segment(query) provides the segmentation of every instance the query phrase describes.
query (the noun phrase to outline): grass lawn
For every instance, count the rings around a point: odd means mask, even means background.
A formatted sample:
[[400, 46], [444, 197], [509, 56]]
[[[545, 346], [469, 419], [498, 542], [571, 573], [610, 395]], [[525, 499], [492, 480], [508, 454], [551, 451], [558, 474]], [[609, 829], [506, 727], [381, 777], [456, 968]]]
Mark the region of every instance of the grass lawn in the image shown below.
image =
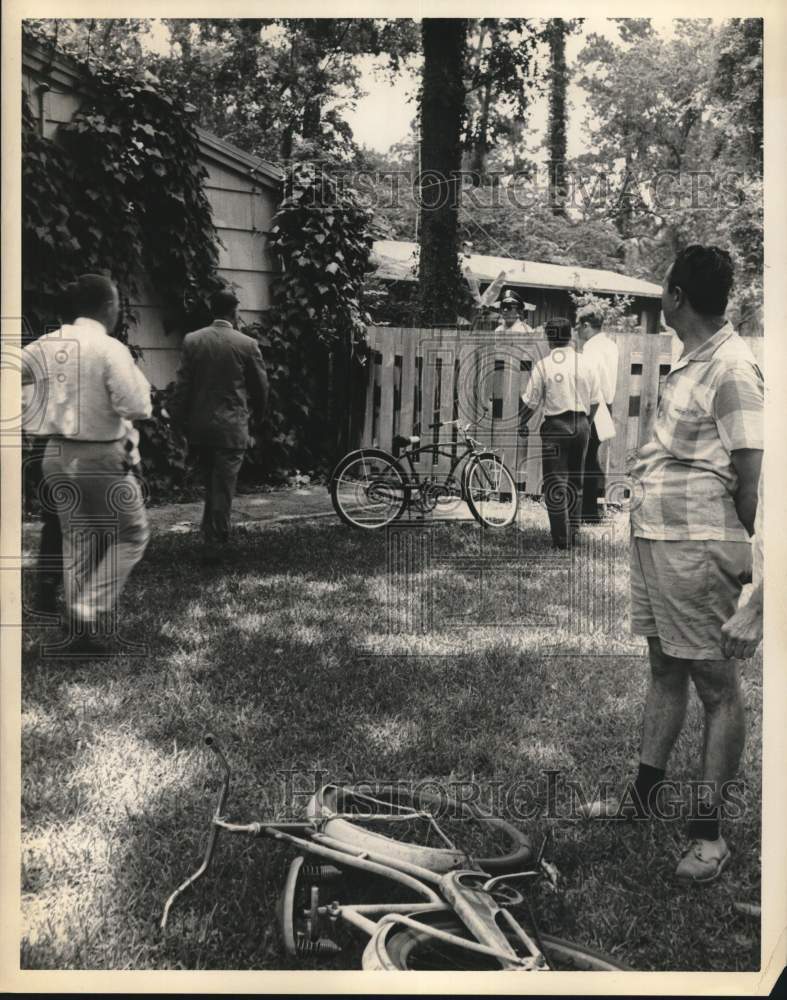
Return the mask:
[[[200, 566], [196, 535], [156, 534], [125, 592], [123, 634], [146, 645], [147, 655], [80, 664], [38, 656], [39, 628], [25, 636], [22, 733], [23, 915], [22, 968], [44, 969], [295, 969], [278, 940], [274, 908], [293, 852], [270, 841], [225, 837], [209, 874], [176, 905], [166, 940], [156, 930], [165, 896], [199, 864], [219, 782], [218, 770], [201, 740], [208, 729], [218, 736], [235, 772], [227, 812], [237, 819], [292, 816], [318, 771], [331, 780], [394, 779], [476, 781], [483, 790], [526, 788], [537, 815], [522, 822], [534, 835], [552, 829], [550, 853], [562, 876], [562, 895], [543, 899], [544, 929], [609, 951], [639, 970], [751, 970], [759, 968], [759, 923], [736, 912], [734, 902], [759, 903], [761, 672], [760, 655], [743, 668], [749, 735], [742, 767], [746, 809], [724, 829], [734, 860], [722, 879], [705, 887], [683, 887], [673, 881], [673, 869], [685, 843], [685, 821], [592, 825], [570, 817], [570, 794], [562, 779], [578, 782], [591, 794], [603, 780], [618, 785], [635, 770], [647, 668], [643, 645], [627, 636], [627, 523], [624, 515], [591, 533], [612, 538], [608, 566], [596, 552], [586, 556], [585, 603], [602, 591], [615, 594], [616, 605], [591, 635], [569, 603], [568, 563], [552, 558], [543, 510], [529, 504], [522, 532], [508, 531], [482, 541], [476, 525], [457, 522], [432, 528], [430, 566], [413, 574], [387, 571], [387, 537], [356, 533], [334, 521], [259, 526], [238, 538], [236, 559], [219, 570]], [[677, 780], [697, 779], [702, 717], [694, 695], [686, 726], [674, 752], [669, 776]], [[560, 771], [551, 821], [544, 818], [549, 771]], [[511, 812], [520, 800], [503, 798]]]

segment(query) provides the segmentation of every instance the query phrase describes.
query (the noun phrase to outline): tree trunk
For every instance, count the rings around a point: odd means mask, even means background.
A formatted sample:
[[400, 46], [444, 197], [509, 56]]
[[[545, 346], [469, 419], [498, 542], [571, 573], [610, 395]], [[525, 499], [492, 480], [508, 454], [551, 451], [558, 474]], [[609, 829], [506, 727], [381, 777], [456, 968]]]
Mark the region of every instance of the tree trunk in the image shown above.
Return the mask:
[[[615, 216], [615, 224], [623, 240], [631, 239], [633, 227], [633, 199], [630, 190], [634, 180], [633, 165], [633, 157], [627, 147], [625, 155], [625, 170], [620, 194], [617, 201]], [[628, 146], [628, 140], [626, 136], [626, 146]]]
[[420, 111], [421, 129], [420, 226], [421, 241], [419, 275], [419, 321], [427, 325], [456, 323], [458, 307], [464, 299], [464, 289], [458, 261], [458, 218], [461, 159], [461, 130], [464, 114], [464, 91], [463, 76], [467, 29], [465, 19], [427, 19], [422, 22], [424, 64]]
[[307, 101], [304, 108], [302, 120], [302, 134], [305, 139], [319, 139], [320, 135], [321, 116], [320, 99], [319, 93], [314, 93]]
[[[481, 185], [481, 175], [484, 169], [487, 153], [488, 120], [491, 101], [491, 81], [487, 81], [482, 88], [478, 123], [467, 160], [468, 169], [471, 174], [471, 182], [474, 187]], [[470, 60], [471, 80], [475, 73], [480, 72], [480, 68], [484, 45], [488, 32], [486, 26], [481, 22], [478, 27], [478, 37]], [[466, 115], [473, 114], [466, 104]], [[477, 100], [473, 94], [473, 101]]]
[[110, 41], [114, 32], [115, 22], [114, 20], [108, 20], [108, 22], [104, 29], [99, 49], [100, 54], [103, 55], [109, 51]]
[[478, 136], [472, 151], [470, 162], [471, 180], [474, 187], [482, 183], [481, 179], [485, 168], [486, 158], [489, 150], [488, 133], [489, 116], [491, 104], [492, 82], [488, 81], [484, 86], [481, 104], [480, 121]]
[[288, 124], [283, 131], [280, 144], [280, 159], [286, 162], [289, 161], [292, 155], [293, 141], [293, 129], [292, 124]]
[[568, 76], [565, 53], [567, 28], [563, 20], [559, 18], [551, 19], [548, 34], [551, 58], [548, 137], [549, 147], [549, 201], [552, 213], [556, 216], [565, 216], [565, 202], [566, 198], [565, 171], [567, 152], [566, 119], [566, 95]]

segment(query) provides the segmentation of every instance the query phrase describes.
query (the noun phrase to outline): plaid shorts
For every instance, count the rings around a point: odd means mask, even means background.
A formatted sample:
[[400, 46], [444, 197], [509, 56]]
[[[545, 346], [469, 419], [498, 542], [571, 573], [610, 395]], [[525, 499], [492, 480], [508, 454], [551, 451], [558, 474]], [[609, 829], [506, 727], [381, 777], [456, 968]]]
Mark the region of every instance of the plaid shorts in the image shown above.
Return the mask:
[[631, 629], [634, 634], [659, 637], [664, 653], [677, 658], [702, 660], [723, 659], [721, 627], [735, 612], [742, 589], [741, 575], [751, 571], [751, 545], [747, 542], [707, 540], [659, 540], [631, 537]]

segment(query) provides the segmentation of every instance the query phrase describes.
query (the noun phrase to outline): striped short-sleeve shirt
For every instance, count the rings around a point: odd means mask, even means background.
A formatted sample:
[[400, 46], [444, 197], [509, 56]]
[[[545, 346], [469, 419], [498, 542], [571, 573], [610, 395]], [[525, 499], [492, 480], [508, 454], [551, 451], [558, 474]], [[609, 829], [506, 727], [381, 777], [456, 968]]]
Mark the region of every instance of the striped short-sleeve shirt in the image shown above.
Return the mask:
[[678, 360], [666, 377], [651, 438], [639, 451], [631, 472], [632, 482], [631, 525], [634, 536], [666, 540], [748, 540], [748, 533], [738, 518], [734, 503], [737, 480], [730, 453], [739, 449], [763, 449], [764, 378], [749, 348], [728, 323], [698, 348]]

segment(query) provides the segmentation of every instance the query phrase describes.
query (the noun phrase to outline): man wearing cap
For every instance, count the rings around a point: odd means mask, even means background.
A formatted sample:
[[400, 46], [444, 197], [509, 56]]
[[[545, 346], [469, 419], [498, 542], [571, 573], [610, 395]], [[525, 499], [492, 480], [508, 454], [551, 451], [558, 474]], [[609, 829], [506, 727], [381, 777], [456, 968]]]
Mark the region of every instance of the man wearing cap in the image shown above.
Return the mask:
[[541, 425], [543, 484], [543, 494], [548, 513], [553, 547], [560, 549], [568, 548], [579, 525], [582, 491], [582, 469], [590, 433], [590, 425], [602, 397], [599, 379], [595, 368], [578, 355], [571, 344], [571, 328], [568, 318], [554, 318], [547, 321], [545, 329], [551, 352], [534, 365], [528, 385], [522, 396], [520, 411], [520, 435], [527, 437], [529, 420], [539, 408], [543, 408], [543, 421]]
[[106, 276], [86, 273], [70, 286], [75, 320], [29, 345], [23, 352], [23, 383], [34, 387], [26, 406], [26, 431], [49, 438], [42, 463], [46, 493], [57, 504], [62, 534], [64, 589], [71, 633], [68, 654], [105, 654], [110, 648], [98, 633], [108, 616], [114, 615], [125, 582], [144, 552], [149, 538], [147, 518], [139, 482], [131, 473], [138, 436], [130, 421], [152, 416], [150, 384], [135, 364], [128, 347], [110, 335], [117, 323], [120, 302], [115, 284]]
[[249, 441], [249, 420], [252, 416], [256, 425], [261, 421], [267, 407], [268, 381], [261, 353], [255, 339], [236, 330], [239, 300], [228, 288], [214, 293], [211, 302], [213, 320], [210, 326], [187, 334], [183, 342], [175, 387], [170, 406], [171, 419], [185, 428], [190, 446], [196, 454], [205, 479], [205, 503], [201, 528], [205, 547], [203, 557], [206, 563], [220, 563], [230, 532], [230, 514], [237, 479]]
[[[582, 357], [596, 369], [600, 381], [603, 402], [610, 411], [615, 395], [617, 379], [619, 354], [617, 343], [603, 332], [603, 317], [599, 308], [589, 305], [579, 310], [577, 319], [578, 325], [578, 339], [582, 347]], [[600, 441], [597, 426], [598, 415], [591, 425], [590, 435], [584, 468], [581, 520], [585, 523], [596, 523], [602, 519], [598, 501], [605, 491], [605, 478], [598, 459]]]
[[[501, 316], [501, 323], [495, 328], [495, 332], [532, 332], [533, 328], [526, 323], [521, 317], [521, 312], [523, 307], [522, 300], [515, 292], [507, 291], [498, 304]], [[533, 311], [535, 307], [526, 302], [527, 309]]]

